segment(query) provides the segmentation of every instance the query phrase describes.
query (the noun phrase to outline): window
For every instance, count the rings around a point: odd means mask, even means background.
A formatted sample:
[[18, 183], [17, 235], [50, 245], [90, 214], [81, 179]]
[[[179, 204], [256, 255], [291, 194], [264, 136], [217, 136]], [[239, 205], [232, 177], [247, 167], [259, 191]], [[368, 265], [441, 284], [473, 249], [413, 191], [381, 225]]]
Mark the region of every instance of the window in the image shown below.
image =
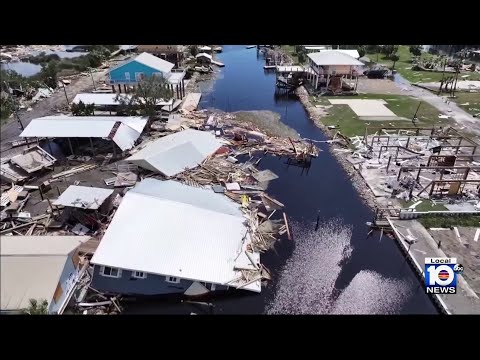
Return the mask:
[[132, 271], [132, 278], [139, 279], [145, 279], [147, 276], [147, 274], [143, 272], [137, 271]]
[[117, 268], [102, 266], [100, 270], [100, 273], [101, 275], [106, 277], [121, 278], [122, 272], [122, 270]]
[[145, 75], [144, 77], [144, 73], [140, 72], [135, 72], [135, 79], [136, 81], [140, 81], [144, 79]]
[[180, 283], [180, 279], [175, 277], [167, 276], [165, 281], [171, 283]]
[[125, 72], [125, 78], [128, 82], [130, 79], [130, 73], [129, 72]]

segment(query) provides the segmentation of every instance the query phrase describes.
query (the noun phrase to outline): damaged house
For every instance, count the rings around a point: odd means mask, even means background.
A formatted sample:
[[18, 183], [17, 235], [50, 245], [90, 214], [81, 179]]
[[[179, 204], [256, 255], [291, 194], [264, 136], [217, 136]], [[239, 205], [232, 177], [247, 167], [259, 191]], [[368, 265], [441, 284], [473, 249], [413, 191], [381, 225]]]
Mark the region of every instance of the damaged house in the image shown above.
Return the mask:
[[261, 292], [261, 280], [245, 282], [241, 281], [241, 270], [254, 270], [260, 268], [260, 254], [252, 250], [251, 239], [245, 218], [239, 206], [222, 194], [218, 194], [209, 189], [188, 186], [174, 181], [162, 181], [151, 179], [144, 179], [125, 195], [113, 219], [103, 237], [91, 261], [94, 266], [94, 272], [91, 286], [98, 290], [111, 293], [155, 295], [176, 293], [190, 295], [197, 295], [216, 290], [225, 290], [231, 287], [257, 292]]
[[[111, 141], [112, 143], [108, 150], [112, 149], [115, 154], [118, 148], [122, 151], [128, 150], [134, 147], [136, 141], [142, 133], [147, 123], [147, 118], [143, 117], [127, 116], [122, 117], [118, 116], [61, 116], [49, 116], [33, 119], [19, 136], [26, 138], [55, 138], [66, 139], [71, 154], [75, 155], [74, 148], [78, 151], [83, 147], [94, 156], [101, 147], [101, 142], [107, 141]], [[95, 147], [92, 138], [96, 141]]]
[[78, 247], [90, 238], [87, 236], [1, 236], [1, 245], [0, 249], [1, 257], [1, 313], [19, 313], [28, 308], [30, 299], [34, 299], [39, 303], [43, 300], [48, 301], [48, 314], [61, 314], [69, 301], [78, 279], [85, 268], [81, 265], [78, 253]]
[[185, 170], [196, 167], [206, 158], [222, 146], [222, 142], [209, 132], [188, 129], [155, 140], [140, 146], [140, 150], [125, 160], [153, 172], [160, 173], [168, 177], [177, 175]]

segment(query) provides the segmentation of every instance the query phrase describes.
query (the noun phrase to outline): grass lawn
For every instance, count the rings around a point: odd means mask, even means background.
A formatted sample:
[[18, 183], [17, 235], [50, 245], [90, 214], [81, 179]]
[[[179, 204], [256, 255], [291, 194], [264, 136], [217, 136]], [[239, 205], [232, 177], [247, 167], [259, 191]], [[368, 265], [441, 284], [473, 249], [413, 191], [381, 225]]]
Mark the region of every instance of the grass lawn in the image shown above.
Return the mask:
[[[421, 203], [415, 207], [415, 210], [420, 212], [433, 211], [448, 211], [448, 209], [442, 204], [437, 204], [433, 205], [432, 201], [428, 200], [422, 200], [422, 203]], [[416, 203], [415, 201], [406, 201], [402, 199], [398, 199], [403, 208], [407, 208]]]
[[[358, 117], [348, 105], [334, 105], [327, 110], [329, 114], [321, 119], [325, 125], [338, 125], [341, 132], [347, 136], [363, 135], [365, 131], [365, 126], [378, 126], [391, 127], [390, 123], [397, 127], [401, 126], [412, 127], [413, 125], [410, 120], [390, 121], [360, 121]], [[317, 97], [316, 102], [312, 96], [310, 99], [313, 104], [324, 105], [331, 105], [328, 98], [339, 99], [382, 99], [388, 102], [386, 106], [398, 116], [410, 119], [412, 118], [419, 104], [418, 100], [408, 96], [398, 95], [364, 94], [362, 95], [345, 97], [335, 96], [329, 97], [325, 96]], [[417, 114], [419, 121], [415, 123], [419, 127], [441, 126], [447, 122], [443, 119], [438, 119], [440, 112], [435, 108], [423, 101]]]
[[437, 227], [444, 228], [448, 228], [452, 226], [479, 227], [480, 223], [480, 216], [471, 215], [467, 216], [443, 216], [433, 215], [419, 218], [420, 223], [427, 229], [432, 227], [437, 228]]
[[[411, 70], [412, 66], [411, 59], [412, 57], [409, 51], [409, 47], [405, 45], [400, 45], [397, 54], [400, 59], [395, 63], [395, 68], [404, 78], [413, 83], [420, 82], [439, 82], [442, 78], [442, 73], [440, 72], [415, 71]], [[376, 53], [367, 53], [367, 55], [371, 61], [386, 65], [389, 69], [393, 66], [393, 61], [384, 58], [384, 54]], [[480, 73], [476, 72], [463, 72], [459, 75], [459, 79], [480, 80]], [[433, 55], [423, 52], [420, 59], [425, 59]], [[466, 78], [461, 78], [462, 75], [470, 75]], [[446, 73], [446, 76], [452, 76], [453, 74]]]
[[[455, 98], [450, 100], [455, 102], [460, 107], [464, 110], [473, 115], [475, 114], [479, 114], [480, 112], [480, 93], [455, 92]], [[468, 103], [468, 105], [463, 105], [461, 104], [465, 104]]]

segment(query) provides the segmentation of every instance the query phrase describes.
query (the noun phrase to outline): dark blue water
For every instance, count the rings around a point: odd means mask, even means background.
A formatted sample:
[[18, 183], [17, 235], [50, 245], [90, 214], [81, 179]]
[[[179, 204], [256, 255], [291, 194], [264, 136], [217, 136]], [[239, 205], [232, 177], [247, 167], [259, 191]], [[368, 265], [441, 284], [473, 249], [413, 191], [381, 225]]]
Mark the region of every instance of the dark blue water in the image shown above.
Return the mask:
[[[327, 145], [321, 144], [322, 151], [309, 170], [287, 165], [286, 160], [273, 157], [264, 157], [258, 166], [263, 169], [268, 168], [277, 174], [280, 178], [271, 182], [268, 192], [283, 203], [290, 220], [306, 228], [314, 228], [318, 210], [322, 220], [328, 220], [336, 217], [342, 219], [345, 224], [354, 227], [351, 242], [353, 250], [349, 260], [344, 264], [334, 286], [340, 291], [348, 287], [353, 278], [362, 271], [370, 270], [380, 274], [384, 279], [403, 280], [410, 289], [409, 293], [397, 307], [396, 312], [404, 314], [429, 313], [438, 313], [433, 304], [424, 293], [419, 281], [394, 241], [386, 237], [379, 241], [379, 233], [367, 238], [368, 229], [365, 222], [372, 220], [373, 214], [362, 202], [353, 188], [347, 175], [330, 153]], [[224, 51], [217, 58], [226, 65], [210, 91], [202, 96], [201, 107], [206, 108], [213, 107], [227, 111], [252, 110], [269, 110], [281, 113], [282, 121], [297, 131], [301, 136], [317, 140], [324, 140], [325, 136], [312, 122], [298, 99], [276, 97], [274, 93], [275, 87], [275, 75], [263, 71], [264, 59], [253, 49], [247, 49], [243, 46], [223, 46]], [[276, 281], [272, 281], [260, 294], [237, 291], [211, 301], [215, 304], [214, 313], [227, 314], [248, 314], [263, 313], [267, 303], [273, 299]], [[128, 309], [128, 313], [185, 313], [196, 312], [201, 313], [202, 309], [191, 305], [152, 301], [134, 304]], [[282, 267], [291, 254], [294, 246], [292, 241], [282, 240], [272, 251], [262, 256], [262, 261], [273, 273], [276, 279]], [[377, 296], [389, 297], [393, 295], [390, 290]]]

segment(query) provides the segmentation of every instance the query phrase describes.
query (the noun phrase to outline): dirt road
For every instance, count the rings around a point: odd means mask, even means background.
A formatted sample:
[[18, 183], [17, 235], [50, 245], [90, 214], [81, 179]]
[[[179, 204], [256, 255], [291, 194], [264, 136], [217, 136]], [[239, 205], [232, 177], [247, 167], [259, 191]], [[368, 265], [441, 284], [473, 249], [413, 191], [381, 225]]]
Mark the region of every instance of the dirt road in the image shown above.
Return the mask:
[[[28, 125], [32, 119], [59, 113], [55, 109], [64, 107], [67, 105], [64, 90], [60, 88], [56, 90], [54, 94], [49, 98], [43, 99], [33, 106], [33, 110], [28, 112], [24, 110], [19, 112], [19, 116], [24, 127]], [[6, 123], [1, 126], [1, 151], [10, 148], [10, 142], [21, 138], [19, 136], [22, 131], [20, 126], [15, 117], [11, 117]], [[89, 76], [83, 76], [77, 79], [73, 80], [71, 84], [66, 87], [67, 96], [70, 102], [72, 101], [76, 94], [82, 92], [87, 92], [93, 90], [92, 78]], [[103, 70], [92, 74], [96, 85], [104, 81], [108, 70]]]
[[401, 79], [398, 83], [389, 80], [373, 79], [369, 79], [361, 78], [358, 83], [358, 92], [381, 94], [394, 94], [410, 96], [417, 98], [431, 105], [443, 114], [449, 116], [452, 121], [452, 125], [458, 129], [475, 135], [480, 137], [480, 119], [474, 117], [470, 114], [459, 107], [445, 96], [439, 96], [425, 89], [413, 85], [405, 79]]

